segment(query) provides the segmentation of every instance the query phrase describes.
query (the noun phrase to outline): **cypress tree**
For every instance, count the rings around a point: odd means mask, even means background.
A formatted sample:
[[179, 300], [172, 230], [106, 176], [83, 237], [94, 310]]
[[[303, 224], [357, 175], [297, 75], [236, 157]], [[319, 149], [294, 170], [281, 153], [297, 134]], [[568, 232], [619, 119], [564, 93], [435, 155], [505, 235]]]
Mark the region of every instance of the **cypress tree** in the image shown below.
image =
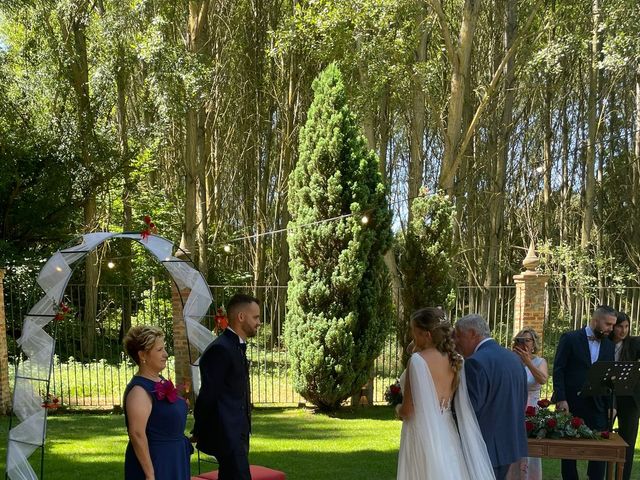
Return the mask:
[[300, 136], [299, 161], [289, 180], [289, 206], [291, 217], [288, 236], [291, 276], [288, 292], [288, 309], [285, 327], [285, 336], [292, 363], [294, 386], [304, 398], [323, 410], [335, 410], [346, 399], [358, 391], [368, 381], [375, 358], [379, 355], [389, 329], [391, 314], [391, 300], [388, 276], [383, 256], [392, 243], [391, 217], [385, 195], [385, 188], [379, 173], [377, 156], [369, 149], [348, 106], [342, 77], [336, 65], [331, 63], [313, 82], [314, 98]]
[[[404, 310], [404, 317], [402, 327], [402, 344], [406, 347], [411, 339], [409, 324], [411, 313], [420, 308], [439, 305], [446, 309], [453, 306], [455, 299], [453, 262], [456, 252], [453, 239], [454, 233], [455, 207], [448, 197], [440, 192], [429, 196], [423, 188], [419, 197], [412, 201], [412, 220], [408, 226], [404, 235], [399, 235], [395, 245], [399, 259], [398, 265], [403, 279], [402, 297]], [[405, 365], [409, 357], [403, 347], [403, 362]]]

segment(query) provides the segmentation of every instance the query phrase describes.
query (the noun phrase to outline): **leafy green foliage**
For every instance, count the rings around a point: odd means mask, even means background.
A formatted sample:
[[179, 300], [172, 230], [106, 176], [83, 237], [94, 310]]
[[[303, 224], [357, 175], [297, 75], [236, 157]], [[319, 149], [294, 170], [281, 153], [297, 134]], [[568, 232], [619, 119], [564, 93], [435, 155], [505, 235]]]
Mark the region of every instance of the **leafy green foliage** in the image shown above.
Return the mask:
[[453, 229], [455, 209], [448, 196], [440, 193], [429, 195], [424, 190], [420, 196], [412, 201], [412, 219], [405, 234], [398, 239], [397, 250], [399, 257], [398, 266], [402, 275], [403, 283], [402, 296], [404, 312], [403, 343], [407, 344], [409, 340], [409, 319], [412, 312], [422, 307], [435, 306], [450, 307], [454, 300], [455, 277], [452, 273], [452, 266], [455, 250], [453, 239]]
[[[610, 287], [621, 290], [632, 281], [633, 276], [627, 267], [615, 258], [602, 253], [586, 251], [578, 247], [574, 247], [563, 243], [555, 247], [547, 243], [539, 247], [538, 253], [541, 261], [540, 268], [546, 274], [550, 275], [551, 282], [558, 285], [567, 284], [584, 296], [594, 296], [597, 289], [599, 280]], [[605, 278], [598, 278], [599, 272], [606, 272]]]
[[[289, 182], [291, 220], [289, 238], [291, 276], [285, 334], [292, 361], [295, 388], [305, 398], [322, 409], [334, 409], [366, 383], [383, 343], [390, 317], [390, 299], [386, 269], [382, 258], [391, 243], [390, 216], [376, 156], [366, 149], [365, 141], [348, 106], [340, 72], [335, 64], [331, 64], [314, 82], [314, 100], [309, 110], [307, 122], [301, 133], [300, 158]], [[341, 215], [345, 217], [300, 228], [304, 225]], [[361, 222], [364, 215], [369, 223]]]
[[64, 230], [77, 222], [73, 209], [75, 201], [71, 171], [77, 166], [77, 158], [66, 151], [65, 147], [52, 130], [39, 128], [37, 122], [25, 107], [22, 92], [9, 87], [17, 81], [16, 74], [9, 69], [10, 54], [0, 50], [0, 166], [0, 241], [0, 257], [8, 264], [24, 264], [49, 253], [49, 247], [42, 244], [53, 241], [59, 243], [67, 240]]

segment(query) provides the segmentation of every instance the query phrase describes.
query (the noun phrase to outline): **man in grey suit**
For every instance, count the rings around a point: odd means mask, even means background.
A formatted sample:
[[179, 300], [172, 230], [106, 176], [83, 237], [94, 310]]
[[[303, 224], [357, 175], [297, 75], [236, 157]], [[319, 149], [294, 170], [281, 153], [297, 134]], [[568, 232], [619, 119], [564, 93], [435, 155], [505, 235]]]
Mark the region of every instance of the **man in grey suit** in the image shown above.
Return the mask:
[[501, 346], [491, 338], [489, 326], [480, 315], [472, 314], [459, 319], [455, 327], [455, 339], [458, 350], [465, 358], [465, 374], [470, 400], [477, 418], [497, 480], [504, 480], [511, 464], [527, 456], [527, 436], [525, 428], [525, 412], [527, 401], [527, 381], [524, 367], [515, 353]]

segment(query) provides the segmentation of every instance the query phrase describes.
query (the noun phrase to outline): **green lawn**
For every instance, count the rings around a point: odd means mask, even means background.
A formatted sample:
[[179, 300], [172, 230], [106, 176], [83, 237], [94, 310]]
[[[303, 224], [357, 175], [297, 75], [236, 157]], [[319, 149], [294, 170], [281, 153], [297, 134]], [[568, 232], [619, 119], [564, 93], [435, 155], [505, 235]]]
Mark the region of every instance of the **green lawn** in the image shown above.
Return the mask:
[[[395, 478], [401, 423], [393, 418], [393, 411], [388, 407], [376, 407], [368, 409], [345, 410], [336, 415], [328, 416], [301, 409], [258, 409], [254, 412], [250, 459], [252, 463], [268, 466], [285, 471], [290, 480], [348, 479], [353, 480], [390, 480]], [[127, 440], [122, 415], [78, 415], [52, 416], [48, 425], [48, 439], [45, 458], [45, 479], [50, 480], [68, 480], [72, 478], [89, 478], [93, 480], [118, 480], [122, 478], [122, 461]], [[8, 419], [0, 417], [0, 461], [4, 468]], [[560, 479], [558, 461], [546, 461], [544, 465], [544, 480]], [[197, 473], [197, 461], [193, 456], [192, 472]], [[631, 478], [640, 479], [640, 466]], [[31, 457], [39, 463], [39, 453]], [[203, 471], [209, 470], [211, 466], [205, 466]]]

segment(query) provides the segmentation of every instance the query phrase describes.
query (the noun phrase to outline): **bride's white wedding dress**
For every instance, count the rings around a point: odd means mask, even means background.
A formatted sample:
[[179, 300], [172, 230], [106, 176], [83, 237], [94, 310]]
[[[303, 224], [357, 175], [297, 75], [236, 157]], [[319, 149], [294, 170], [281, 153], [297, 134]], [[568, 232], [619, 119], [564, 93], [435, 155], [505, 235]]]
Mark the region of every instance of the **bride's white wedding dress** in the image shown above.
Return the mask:
[[[400, 447], [397, 480], [493, 480], [495, 477], [489, 456], [468, 396], [464, 370], [460, 374], [460, 384], [454, 396], [454, 402], [458, 426], [454, 419], [450, 401], [441, 406], [427, 363], [419, 353], [413, 353], [408, 370], [414, 407], [414, 412], [411, 417], [403, 421]], [[400, 380], [403, 392], [405, 371]]]

